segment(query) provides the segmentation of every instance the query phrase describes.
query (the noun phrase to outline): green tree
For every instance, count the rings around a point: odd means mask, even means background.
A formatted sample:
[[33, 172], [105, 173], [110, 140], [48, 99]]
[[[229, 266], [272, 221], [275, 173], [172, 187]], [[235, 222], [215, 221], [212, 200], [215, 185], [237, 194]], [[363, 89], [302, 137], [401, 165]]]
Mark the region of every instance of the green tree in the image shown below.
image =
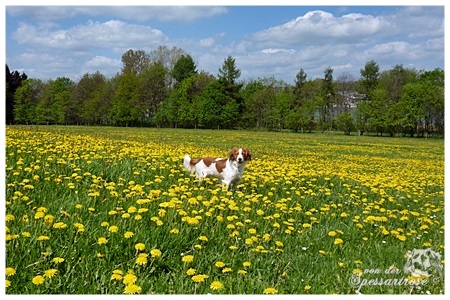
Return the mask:
[[327, 129], [331, 130], [332, 124], [332, 113], [331, 109], [335, 101], [336, 91], [336, 87], [333, 81], [333, 69], [329, 66], [324, 72], [324, 78], [322, 82], [321, 89], [322, 93], [321, 94], [321, 100], [318, 105], [319, 106], [320, 120], [319, 126], [323, 131]]
[[229, 55], [224, 61], [222, 66], [219, 69], [219, 71], [218, 78], [226, 83], [231, 86], [235, 85], [237, 80], [240, 76], [241, 74], [241, 70], [237, 68], [235, 61], [233, 57]]
[[21, 83], [29, 77], [25, 73], [19, 74], [19, 72], [17, 71], [10, 72], [8, 65], [6, 64], [6, 101], [6, 124], [10, 124], [14, 122], [14, 95], [16, 91], [21, 85]]
[[190, 55], [181, 55], [181, 57], [179, 58], [175, 64], [171, 73], [172, 76], [175, 80], [176, 84], [181, 84], [182, 81], [196, 74], [197, 74], [197, 68], [193, 59]]
[[42, 92], [44, 85], [41, 80], [35, 79], [30, 78], [23, 81], [20, 87], [16, 91], [14, 95], [15, 106], [14, 107], [14, 117], [15, 121], [23, 124], [34, 123], [36, 122], [36, 108], [42, 96]]
[[360, 69], [361, 76], [359, 80], [359, 85], [360, 89], [359, 92], [365, 95], [364, 99], [358, 103], [357, 112], [357, 119], [356, 123], [358, 128], [359, 133], [362, 134], [368, 130], [369, 113], [371, 113], [370, 104], [373, 92], [378, 86], [380, 78], [379, 65], [373, 60], [369, 60], [365, 65], [363, 69]]
[[107, 79], [103, 74], [97, 71], [95, 74], [84, 74], [83, 76], [75, 86], [73, 90], [71, 109], [74, 118], [79, 122], [90, 125], [102, 123], [110, 107], [110, 94], [107, 98], [103, 95], [106, 91]]
[[130, 73], [139, 74], [146, 68], [150, 65], [150, 56], [143, 50], [139, 50], [135, 51], [131, 49], [130, 49], [122, 55], [121, 62], [122, 60], [123, 65], [122, 69], [122, 73]]
[[355, 129], [354, 117], [348, 112], [344, 112], [344, 113], [339, 114], [335, 119], [337, 126], [338, 129], [344, 131], [345, 135], [350, 135], [351, 131], [354, 131]]
[[163, 65], [156, 63], [145, 69], [141, 73], [137, 78], [137, 85], [133, 100], [132, 114], [135, 119], [139, 121], [141, 125], [145, 124], [148, 125], [152, 122], [159, 105], [165, 100], [166, 100], [169, 94], [168, 83], [168, 70]]
[[122, 74], [118, 78], [117, 87], [112, 101], [111, 108], [109, 112], [109, 118], [113, 124], [121, 126], [128, 126], [133, 125], [137, 123], [137, 119], [134, 114], [135, 110], [135, 103], [136, 95], [138, 84], [137, 75], [131, 72]]

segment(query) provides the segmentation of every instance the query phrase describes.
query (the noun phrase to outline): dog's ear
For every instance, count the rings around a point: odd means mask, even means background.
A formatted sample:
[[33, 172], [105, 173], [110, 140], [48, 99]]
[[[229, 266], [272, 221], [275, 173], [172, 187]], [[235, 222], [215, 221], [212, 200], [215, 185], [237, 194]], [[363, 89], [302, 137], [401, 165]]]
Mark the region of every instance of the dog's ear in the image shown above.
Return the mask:
[[234, 156], [235, 158], [235, 153], [237, 149], [238, 148], [234, 148], [229, 152], [228, 157], [229, 155], [229, 160], [233, 160]]
[[245, 160], [250, 161], [251, 161], [252, 154], [250, 150], [246, 148], [243, 148], [243, 153], [245, 156]]

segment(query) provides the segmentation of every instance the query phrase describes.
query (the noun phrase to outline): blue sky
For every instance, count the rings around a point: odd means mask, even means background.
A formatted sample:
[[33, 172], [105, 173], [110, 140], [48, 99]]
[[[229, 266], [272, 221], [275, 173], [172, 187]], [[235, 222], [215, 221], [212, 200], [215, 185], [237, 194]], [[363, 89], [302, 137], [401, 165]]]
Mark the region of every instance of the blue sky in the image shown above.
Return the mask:
[[247, 80], [271, 75], [293, 84], [296, 73], [303, 67], [309, 78], [323, 77], [324, 70], [329, 66], [334, 69], [334, 77], [347, 73], [359, 78], [359, 72], [366, 62], [373, 59], [380, 65], [381, 70], [387, 70], [398, 64], [411, 68], [430, 70], [444, 67], [444, 6], [261, 6], [75, 6], [16, 6], [12, 3], [6, 3], [6, 62], [11, 70], [23, 71], [30, 77], [45, 80], [65, 76], [77, 81], [83, 74], [99, 71], [108, 77], [114, 76], [122, 67], [121, 56], [129, 49], [150, 51], [160, 45], [175, 46], [181, 48], [193, 56], [199, 70], [204, 70], [216, 75], [225, 58], [229, 55], [233, 56], [242, 72], [241, 79]]

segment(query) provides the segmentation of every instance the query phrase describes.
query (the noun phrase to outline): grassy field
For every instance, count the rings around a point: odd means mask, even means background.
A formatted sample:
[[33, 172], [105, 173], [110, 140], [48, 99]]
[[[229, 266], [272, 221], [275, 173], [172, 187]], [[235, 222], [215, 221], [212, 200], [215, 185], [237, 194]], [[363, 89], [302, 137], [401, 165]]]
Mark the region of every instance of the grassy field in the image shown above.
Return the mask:
[[[8, 126], [6, 133], [6, 294], [207, 294], [371, 294], [392, 293], [435, 294], [444, 293], [444, 280], [441, 272], [444, 265], [444, 142], [440, 140], [344, 136], [340, 134], [301, 134], [258, 132], [87, 127]], [[216, 180], [209, 180], [199, 187], [194, 177], [188, 176], [182, 166], [183, 155], [224, 157], [235, 145], [252, 149], [253, 160], [247, 165], [243, 181], [235, 193], [224, 191]], [[415, 249], [429, 249], [441, 255], [432, 266], [417, 264], [408, 270], [404, 268]]]

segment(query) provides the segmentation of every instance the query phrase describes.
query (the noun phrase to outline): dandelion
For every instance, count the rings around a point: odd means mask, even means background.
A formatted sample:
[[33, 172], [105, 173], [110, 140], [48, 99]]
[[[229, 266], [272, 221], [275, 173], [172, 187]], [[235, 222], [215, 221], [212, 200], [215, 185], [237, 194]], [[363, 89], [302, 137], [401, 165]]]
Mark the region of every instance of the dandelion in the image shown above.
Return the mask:
[[130, 237], [134, 236], [134, 233], [130, 231], [128, 231], [124, 233], [124, 237], [127, 239], [132, 238]]
[[113, 273], [111, 276], [110, 280], [122, 280], [122, 275], [118, 273], [114, 273], [114, 270]]
[[79, 223], [75, 223], [74, 225], [77, 229], [77, 233], [85, 232], [84, 231], [85, 229], [83, 224]]
[[5, 272], [6, 276], [12, 276], [16, 274], [16, 270], [15, 269], [11, 267], [7, 267], [6, 269], [5, 267]]
[[270, 287], [265, 289], [264, 289], [263, 293], [266, 294], [277, 294], [278, 291], [274, 288]]
[[36, 213], [34, 217], [35, 219], [39, 219], [44, 217], [45, 215], [45, 213], [41, 211], [40, 211], [36, 212]]
[[173, 229], [169, 232], [172, 234], [178, 234], [179, 232], [179, 230], [175, 228], [176, 229]]
[[156, 259], [161, 257], [162, 253], [159, 249], [154, 249], [150, 251], [150, 253], [152, 257], [152, 258], [156, 258]]
[[137, 243], [135, 246], [135, 249], [138, 251], [144, 251], [145, 249], [145, 244], [141, 243]]
[[200, 236], [198, 239], [202, 241], [207, 242], [208, 240], [209, 239], [205, 236]]
[[39, 241], [45, 241], [50, 239], [50, 237], [48, 236], [40, 236], [36, 239]]
[[135, 283], [137, 279], [137, 277], [132, 273], [127, 273], [123, 278], [123, 283], [127, 285], [130, 284]]
[[237, 274], [242, 275], [248, 274], [247, 273], [247, 271], [243, 270], [239, 270], [238, 269]]
[[187, 255], [182, 257], [182, 262], [184, 262], [189, 263], [193, 261], [194, 257], [193, 255]]
[[109, 231], [113, 233], [119, 232], [118, 231], [118, 227], [114, 225], [113, 225], [109, 227], [108, 230]]
[[45, 280], [43, 276], [39, 275], [35, 276], [32, 280], [32, 283], [36, 285], [38, 285], [43, 284]]
[[55, 264], [59, 264], [65, 261], [65, 259], [60, 257], [56, 257], [52, 260]]
[[105, 237], [101, 237], [97, 239], [99, 240], [96, 242], [100, 245], [105, 244], [108, 242], [106, 238]]
[[311, 288], [311, 286], [310, 285], [306, 285], [304, 288], [304, 289], [307, 293]]
[[44, 277], [52, 278], [58, 271], [59, 270], [53, 269], [48, 269], [50, 270], [46, 270], [44, 273]]
[[225, 265], [226, 264], [220, 261], [219, 261], [215, 263], [215, 266], [219, 268], [223, 268]]
[[124, 294], [137, 294], [141, 293], [142, 289], [142, 288], [134, 284], [128, 284], [130, 285], [126, 285], [124, 290]]
[[191, 268], [187, 270], [186, 273], [187, 275], [191, 276], [195, 274], [196, 272], [196, 270], [192, 268]]
[[360, 276], [364, 273], [363, 272], [360, 268], [355, 268], [354, 270], [353, 268], [352, 274], [359, 276]]
[[328, 234], [331, 238], [332, 237], [336, 236], [337, 233], [334, 231], [329, 231]]
[[245, 262], [243, 262], [243, 266], [246, 267], [250, 267], [251, 266], [251, 262], [247, 261]]
[[198, 283], [204, 282], [205, 279], [209, 277], [209, 276], [201, 274], [197, 275], [195, 275], [190, 278], [195, 282]]
[[53, 227], [53, 228], [58, 229], [63, 229], [67, 227], [68, 226], [64, 223], [62, 222], [58, 222], [54, 224]]
[[147, 263], [147, 257], [148, 255], [144, 253], [140, 253], [136, 259], [135, 263], [139, 265], [143, 265]]
[[228, 273], [232, 272], [232, 269], [228, 267], [222, 269], [222, 273]]
[[334, 240], [334, 243], [335, 245], [339, 245], [343, 244], [343, 240], [339, 238], [337, 238]]
[[5, 287], [8, 288], [11, 286], [11, 281], [9, 280], [5, 280]]
[[7, 214], [5, 218], [5, 219], [7, 222], [10, 221], [14, 221], [15, 220], [15, 216], [11, 214]]
[[223, 284], [219, 281], [213, 281], [210, 286], [211, 289], [214, 290], [219, 290], [223, 288]]

